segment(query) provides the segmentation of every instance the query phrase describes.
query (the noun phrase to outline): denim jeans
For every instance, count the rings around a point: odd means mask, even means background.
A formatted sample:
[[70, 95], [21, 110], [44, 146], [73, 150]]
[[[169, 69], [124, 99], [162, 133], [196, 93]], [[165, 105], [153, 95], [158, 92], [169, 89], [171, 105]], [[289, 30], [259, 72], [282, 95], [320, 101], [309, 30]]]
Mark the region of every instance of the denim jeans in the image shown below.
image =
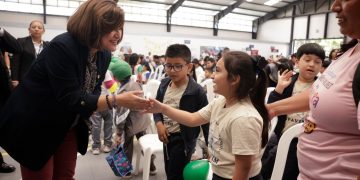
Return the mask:
[[92, 148], [100, 148], [101, 146], [100, 134], [101, 132], [102, 123], [104, 120], [104, 145], [111, 147], [112, 145], [112, 133], [113, 119], [112, 112], [111, 110], [108, 110], [100, 112], [95, 112], [90, 118], [91, 123], [92, 121], [92, 135], [93, 143]]

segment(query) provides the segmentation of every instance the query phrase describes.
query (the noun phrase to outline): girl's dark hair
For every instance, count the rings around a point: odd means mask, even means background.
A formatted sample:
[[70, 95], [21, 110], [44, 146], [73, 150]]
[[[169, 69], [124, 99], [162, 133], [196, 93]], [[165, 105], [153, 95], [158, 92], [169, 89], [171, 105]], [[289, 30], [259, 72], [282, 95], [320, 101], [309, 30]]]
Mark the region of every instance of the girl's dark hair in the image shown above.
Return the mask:
[[[69, 19], [67, 25], [67, 30], [71, 35], [79, 40], [83, 44], [91, 48], [101, 48], [101, 37], [115, 30], [123, 29], [124, 24], [125, 20], [125, 15], [123, 10], [119, 7], [115, 1], [111, 0], [88, 0], [81, 4], [77, 10]], [[119, 44], [122, 39], [122, 35], [118, 42]]]
[[192, 77], [196, 82], [197, 80], [197, 78], [195, 70], [195, 66], [193, 65], [189, 75], [189, 77]]
[[337, 51], [339, 49], [332, 49], [329, 54], [328, 56], [329, 60], [333, 60], [337, 58], [337, 54], [336, 53], [335, 57], [332, 57], [333, 52]]
[[[265, 72], [261, 69], [258, 68], [256, 64], [257, 62], [251, 58], [248, 54], [238, 51], [231, 51], [223, 55], [225, 68], [228, 73], [228, 79], [232, 79], [238, 75], [240, 76], [240, 83], [237, 90], [237, 96], [238, 100], [244, 99], [249, 95], [252, 103], [261, 116], [263, 120], [262, 138], [261, 147], [265, 147], [268, 141], [269, 119], [267, 110], [265, 106], [265, 99], [267, 84], [267, 78]], [[258, 74], [255, 73], [258, 72]]]

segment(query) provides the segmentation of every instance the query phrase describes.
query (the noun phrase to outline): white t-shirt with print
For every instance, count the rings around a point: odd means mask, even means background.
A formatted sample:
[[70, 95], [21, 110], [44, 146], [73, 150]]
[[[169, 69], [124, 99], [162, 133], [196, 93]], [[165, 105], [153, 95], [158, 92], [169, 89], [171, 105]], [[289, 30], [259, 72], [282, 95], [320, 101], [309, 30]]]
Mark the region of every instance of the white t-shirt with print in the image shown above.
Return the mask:
[[[287, 120], [286, 118], [284, 129], [282, 130], [282, 134], [283, 133], [288, 129], [293, 126], [299, 123], [303, 123], [304, 121], [304, 120], [308, 114], [308, 112], [299, 112], [297, 113], [288, 114], [287, 116]], [[299, 82], [298, 79], [295, 83], [292, 94], [292, 96], [295, 96], [299, 94], [305, 90], [311, 87], [312, 83], [307, 83]]]
[[239, 155], [253, 155], [253, 159], [250, 172], [249, 177], [254, 177], [260, 173], [261, 165], [261, 158], [260, 154], [261, 148], [261, 137], [263, 122], [260, 115], [252, 104], [249, 98], [247, 98], [229, 107], [224, 108], [225, 106], [225, 98], [221, 96], [211, 102], [205, 107], [198, 111], [203, 118], [210, 122], [209, 137], [209, 145], [210, 161], [212, 165], [212, 169], [214, 173], [224, 178], [232, 178], [235, 166], [235, 158], [234, 154]]
[[[168, 105], [174, 108], [179, 109], [179, 106], [180, 100], [187, 86], [187, 84], [184, 85], [178, 88], [172, 87], [171, 84], [173, 83], [170, 83], [165, 93], [164, 100], [163, 98], [163, 103]], [[180, 132], [180, 128], [179, 123], [169, 118], [168, 116], [164, 115], [163, 114], [164, 120], [164, 124], [167, 129], [168, 129], [169, 133], [173, 133]]]

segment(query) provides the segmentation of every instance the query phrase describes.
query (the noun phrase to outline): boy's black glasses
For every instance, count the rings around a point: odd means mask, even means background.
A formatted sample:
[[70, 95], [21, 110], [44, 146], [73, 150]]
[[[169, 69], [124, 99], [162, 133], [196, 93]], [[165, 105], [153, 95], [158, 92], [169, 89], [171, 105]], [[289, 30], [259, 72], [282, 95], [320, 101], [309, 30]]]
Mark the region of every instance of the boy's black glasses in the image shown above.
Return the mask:
[[176, 65], [168, 64], [164, 64], [166, 72], [167, 71], [171, 71], [172, 68], [175, 72], [177, 72], [181, 71], [184, 65], [185, 65], [187, 64], [181, 65], [183, 64], [174, 64]]

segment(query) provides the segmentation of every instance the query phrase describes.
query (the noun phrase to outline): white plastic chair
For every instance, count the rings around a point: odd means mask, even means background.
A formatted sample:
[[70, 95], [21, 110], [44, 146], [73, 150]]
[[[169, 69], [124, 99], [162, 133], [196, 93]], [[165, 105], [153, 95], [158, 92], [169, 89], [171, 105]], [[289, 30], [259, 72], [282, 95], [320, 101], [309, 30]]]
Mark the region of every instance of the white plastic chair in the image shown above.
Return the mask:
[[265, 98], [265, 103], [266, 105], [270, 94], [275, 88], [276, 87], [268, 87], [267, 90]]
[[[143, 167], [143, 180], [148, 180], [149, 178], [150, 169], [151, 155], [154, 153], [162, 152], [163, 150], [163, 144], [158, 138], [157, 132], [153, 118], [153, 114], [148, 114], [151, 118], [151, 122], [150, 127], [149, 127], [147, 132], [150, 133], [143, 136], [139, 138], [138, 142], [139, 146], [136, 150], [136, 158], [135, 169], [134, 173], [137, 175], [139, 172], [140, 165], [141, 151], [143, 151], [144, 155], [144, 163], [142, 163]], [[160, 84], [160, 81], [155, 79], [150, 79], [143, 88], [145, 96], [153, 98], [155, 98]]]
[[164, 65], [160, 65], [158, 66], [157, 66], [154, 73], [153, 78], [157, 80], [161, 80], [161, 79], [163, 76]]
[[205, 87], [206, 85], [207, 96], [208, 102], [211, 102], [215, 97], [215, 95], [213, 87], [214, 83], [213, 85], [213, 79], [208, 79], [203, 82], [199, 84], [201, 85], [199, 86]]
[[303, 129], [302, 127], [304, 123], [300, 123], [295, 125], [291, 127], [283, 133], [280, 139], [278, 144], [275, 162], [271, 178], [271, 180], [282, 180], [282, 178], [284, 171], [288, 153], [291, 141], [296, 137], [298, 137], [301, 133]]
[[163, 151], [163, 143], [158, 139], [158, 135], [156, 134], [147, 134], [141, 137], [140, 136], [139, 142], [138, 140], [140, 147], [137, 153], [135, 168], [135, 174], [138, 174], [139, 170], [140, 163], [141, 151], [142, 150], [144, 154], [144, 160], [142, 164], [143, 166], [143, 180], [147, 180], [149, 179], [150, 167], [151, 159], [151, 155], [155, 153], [159, 153]]
[[148, 80], [148, 82], [143, 86], [144, 94], [147, 97], [155, 98], [157, 94], [157, 91], [161, 82], [160, 81], [155, 79], [150, 79], [152, 80]]

